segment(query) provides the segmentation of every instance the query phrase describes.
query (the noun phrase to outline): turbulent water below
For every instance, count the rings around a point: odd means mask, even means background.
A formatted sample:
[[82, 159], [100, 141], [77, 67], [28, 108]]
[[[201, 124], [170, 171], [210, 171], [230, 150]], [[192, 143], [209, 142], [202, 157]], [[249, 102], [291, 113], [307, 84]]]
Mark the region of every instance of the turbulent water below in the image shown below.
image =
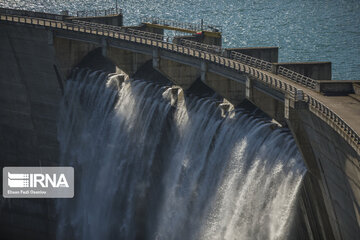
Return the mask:
[[59, 199], [57, 205], [60, 221], [58, 231], [58, 239], [151, 239], [158, 240], [185, 239], [224, 240], [243, 239], [287, 239], [294, 214], [294, 204], [306, 170], [291, 134], [284, 128], [274, 128], [270, 121], [256, 117], [248, 111], [241, 109], [225, 113], [219, 108], [217, 99], [197, 97], [185, 94], [180, 90], [142, 80], [128, 80], [118, 84], [118, 75], [108, 75], [104, 72], [79, 69], [67, 82], [59, 118], [59, 137], [62, 164], [75, 166], [75, 197], [71, 200]]

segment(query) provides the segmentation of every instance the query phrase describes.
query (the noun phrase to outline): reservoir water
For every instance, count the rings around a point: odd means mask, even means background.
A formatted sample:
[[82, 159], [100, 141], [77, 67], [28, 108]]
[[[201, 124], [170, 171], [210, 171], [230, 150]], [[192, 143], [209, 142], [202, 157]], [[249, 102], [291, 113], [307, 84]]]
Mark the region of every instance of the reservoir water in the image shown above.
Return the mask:
[[[328, 0], [324, 1], [308, 0], [281, 0], [277, 1], [259, 0], [194, 0], [186, 1], [164, 0], [119, 0], [118, 5], [124, 10], [124, 24], [138, 24], [141, 18], [151, 16], [179, 21], [200, 23], [201, 18], [206, 23], [222, 26], [223, 34], [223, 47], [230, 47], [280, 46], [279, 57], [279, 62], [332, 61], [332, 78], [338, 80], [360, 80], [360, 0]], [[59, 0], [0, 0], [0, 7], [8, 7], [40, 11], [59, 12], [66, 9], [73, 13], [77, 10], [105, 9], [115, 6], [115, 0], [71, 0], [67, 1]]]

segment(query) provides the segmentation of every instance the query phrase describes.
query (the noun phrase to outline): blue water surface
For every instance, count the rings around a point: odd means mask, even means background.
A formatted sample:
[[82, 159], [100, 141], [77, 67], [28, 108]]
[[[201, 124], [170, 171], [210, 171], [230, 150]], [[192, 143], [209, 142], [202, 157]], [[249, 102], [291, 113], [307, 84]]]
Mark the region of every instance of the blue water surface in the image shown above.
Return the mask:
[[[152, 16], [180, 21], [200, 23], [200, 19], [209, 24], [221, 25], [223, 32], [223, 47], [232, 47], [278, 46], [280, 48], [279, 55], [279, 62], [331, 61], [333, 79], [340, 80], [360, 80], [360, 0], [276, 0], [272, 1], [266, 0], [191, 0], [187, 1], [163, 0], [142, 1], [138, 0], [118, 0], [118, 5], [124, 10], [124, 24], [138, 24], [141, 17]], [[66, 9], [73, 13], [77, 10], [105, 9], [115, 6], [115, 0], [35, 0], [0, 0], [0, 7], [9, 7], [29, 10], [59, 12]]]

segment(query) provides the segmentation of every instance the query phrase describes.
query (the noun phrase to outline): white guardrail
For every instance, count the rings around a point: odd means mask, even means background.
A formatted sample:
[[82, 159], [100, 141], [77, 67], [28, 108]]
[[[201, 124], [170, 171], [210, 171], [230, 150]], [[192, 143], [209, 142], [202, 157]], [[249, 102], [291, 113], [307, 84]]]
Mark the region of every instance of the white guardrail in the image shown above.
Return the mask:
[[197, 23], [190, 23], [182, 22], [166, 19], [162, 19], [154, 17], [143, 17], [145, 18], [141, 18], [141, 22], [144, 23], [156, 24], [178, 28], [187, 29], [194, 31], [203, 31], [203, 30], [207, 31], [218, 32], [222, 32], [221, 26], [217, 26], [209, 24]]
[[77, 17], [88, 17], [101, 16], [105, 16], [118, 14], [122, 14], [122, 9], [118, 8], [108, 8], [110, 9], [93, 10], [89, 10], [77, 11], [76, 14]]

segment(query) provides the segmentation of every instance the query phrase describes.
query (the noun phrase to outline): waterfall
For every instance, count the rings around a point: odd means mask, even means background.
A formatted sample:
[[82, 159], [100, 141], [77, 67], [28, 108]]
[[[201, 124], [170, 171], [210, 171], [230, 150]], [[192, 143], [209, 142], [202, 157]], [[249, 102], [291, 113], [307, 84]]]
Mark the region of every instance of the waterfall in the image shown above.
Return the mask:
[[73, 199], [59, 199], [57, 203], [59, 222], [57, 233], [58, 239], [150, 239], [159, 240], [184, 239], [223, 240], [244, 239], [287, 239], [294, 215], [296, 199], [306, 169], [292, 137], [287, 129], [274, 127], [269, 120], [260, 118], [243, 109], [225, 112], [220, 109], [217, 100], [212, 98], [200, 98], [183, 93], [182, 90], [141, 80], [127, 80], [119, 83], [120, 76], [86, 69], [78, 69], [67, 82], [59, 113], [58, 132], [62, 165], [74, 166], [75, 172], [75, 195]]

